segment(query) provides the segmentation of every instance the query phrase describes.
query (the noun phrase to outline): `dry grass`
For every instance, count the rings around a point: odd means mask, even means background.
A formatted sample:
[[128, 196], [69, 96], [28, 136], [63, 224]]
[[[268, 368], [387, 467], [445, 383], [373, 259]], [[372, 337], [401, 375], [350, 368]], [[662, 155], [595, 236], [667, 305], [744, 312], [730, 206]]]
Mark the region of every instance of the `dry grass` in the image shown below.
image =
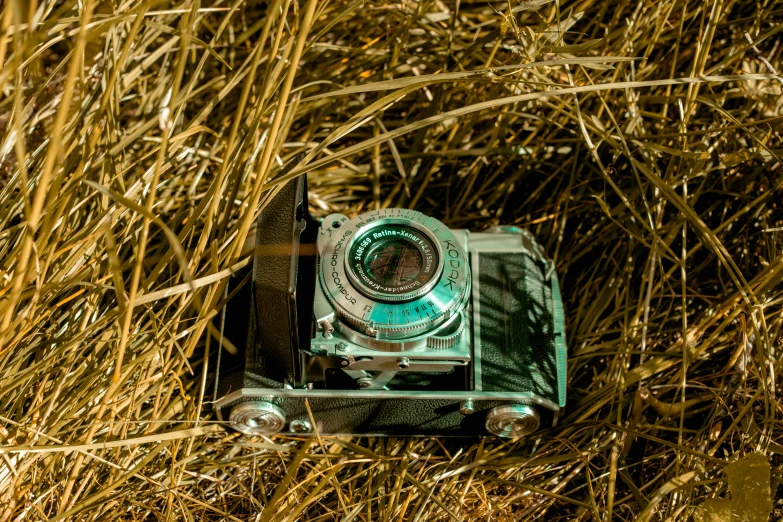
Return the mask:
[[[562, 0], [424, 2], [245, 0], [211, 2], [6, 0], [0, 29], [0, 520], [530, 520], [686, 520], [702, 499], [726, 496], [725, 462], [754, 449], [770, 457], [774, 485], [783, 478], [780, 367], [783, 331], [782, 72], [783, 5], [773, 0]], [[212, 336], [230, 269], [243, 261], [242, 246], [257, 213], [277, 185], [281, 164], [303, 150], [309, 175], [314, 212], [323, 213], [391, 206], [415, 207], [458, 227], [480, 228], [501, 222], [527, 225], [543, 243], [562, 273], [570, 350], [568, 405], [560, 426], [533, 440], [471, 442], [429, 439], [246, 440], [213, 420], [210, 404], [215, 355], [221, 348]]]

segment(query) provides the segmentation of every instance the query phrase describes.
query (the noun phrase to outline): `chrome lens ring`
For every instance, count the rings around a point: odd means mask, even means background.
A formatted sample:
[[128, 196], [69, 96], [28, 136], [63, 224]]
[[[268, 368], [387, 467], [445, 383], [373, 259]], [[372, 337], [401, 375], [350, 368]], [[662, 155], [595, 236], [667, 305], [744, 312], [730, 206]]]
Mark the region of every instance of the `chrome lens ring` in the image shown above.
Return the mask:
[[[354, 285], [361, 293], [375, 301], [397, 302], [411, 300], [430, 291], [437, 283], [443, 269], [443, 258], [442, 249], [438, 240], [430, 230], [418, 223], [402, 218], [383, 218], [371, 222], [355, 233], [349, 241], [344, 258], [346, 272]], [[392, 276], [383, 281], [373, 273], [371, 258], [383, 260], [384, 253], [391, 251], [399, 262], [401, 249], [415, 262], [409, 268], [407, 274], [400, 272], [400, 267], [405, 268], [401, 263], [395, 263], [397, 270], [393, 270]], [[386, 262], [384, 267], [392, 263]]]
[[[465, 307], [469, 293], [470, 279], [468, 260], [464, 248], [449, 229], [437, 220], [419, 212], [405, 209], [385, 209], [360, 215], [332, 229], [327, 222], [323, 226], [329, 228], [329, 241], [321, 253], [319, 275], [321, 287], [340, 320], [334, 325], [338, 330], [346, 326], [355, 332], [380, 340], [393, 340], [410, 338], [434, 331]], [[437, 268], [432, 278], [422, 282], [421, 287], [396, 296], [383, 295], [374, 299], [356, 280], [358, 274], [351, 274], [345, 259], [350, 253], [355, 238], [365, 237], [367, 231], [382, 230], [384, 223], [408, 227], [419, 232], [429, 240], [437, 251]]]

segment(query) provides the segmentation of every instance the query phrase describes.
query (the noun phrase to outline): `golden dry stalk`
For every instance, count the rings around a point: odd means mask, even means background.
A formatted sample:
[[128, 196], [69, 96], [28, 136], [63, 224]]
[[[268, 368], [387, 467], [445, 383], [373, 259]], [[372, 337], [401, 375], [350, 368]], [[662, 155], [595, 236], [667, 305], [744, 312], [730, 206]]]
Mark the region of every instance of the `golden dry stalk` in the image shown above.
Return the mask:
[[[534, 520], [687, 520], [704, 499], [728, 497], [723, 464], [752, 450], [770, 461], [774, 485], [780, 480], [783, 447], [779, 372], [783, 337], [783, 147], [783, 7], [773, 0], [646, 0], [618, 2], [583, 0], [438, 1], [288, 0], [182, 1], [6, 0], [0, 24], [0, 520]], [[226, 283], [235, 268], [248, 260], [242, 247], [258, 213], [283, 180], [280, 167], [302, 151], [307, 158], [291, 175], [309, 174], [312, 210], [319, 215], [396, 206], [420, 209], [455, 227], [480, 229], [501, 223], [528, 226], [558, 265], [566, 306], [570, 354], [568, 406], [558, 426], [531, 440], [242, 438], [210, 413], [216, 354], [222, 347], [215, 341]]]

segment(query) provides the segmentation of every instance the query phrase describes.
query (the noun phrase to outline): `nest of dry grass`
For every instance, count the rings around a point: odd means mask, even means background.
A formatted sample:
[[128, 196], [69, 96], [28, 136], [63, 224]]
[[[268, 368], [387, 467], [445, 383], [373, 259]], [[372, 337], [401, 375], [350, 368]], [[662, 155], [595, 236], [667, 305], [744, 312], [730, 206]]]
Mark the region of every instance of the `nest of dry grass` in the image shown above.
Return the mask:
[[[782, 97], [783, 7], [775, 1], [706, 0], [445, 2], [329, 1], [125, 2], [9, 0], [3, 8], [0, 30], [0, 520], [50, 520], [687, 520], [703, 499], [727, 497], [724, 464], [753, 450], [770, 459], [773, 485], [783, 477], [780, 368], [783, 318]], [[308, 172], [314, 213], [398, 206], [417, 208], [455, 227], [481, 228], [503, 222], [531, 228], [558, 266], [566, 302], [570, 360], [567, 410], [559, 426], [532, 440], [463, 442], [432, 439], [245, 439], [214, 420], [210, 409], [219, 313], [228, 275], [247, 258], [242, 245], [262, 206], [286, 178], [277, 177], [283, 163], [302, 151], [308, 156], [291, 175]]]

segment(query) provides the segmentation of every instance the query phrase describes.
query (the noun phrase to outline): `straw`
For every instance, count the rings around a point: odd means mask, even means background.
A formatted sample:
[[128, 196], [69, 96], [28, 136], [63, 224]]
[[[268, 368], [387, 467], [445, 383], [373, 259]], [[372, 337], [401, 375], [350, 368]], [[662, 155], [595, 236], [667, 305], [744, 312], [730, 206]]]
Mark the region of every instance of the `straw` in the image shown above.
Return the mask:
[[[778, 2], [732, 0], [436, 2], [331, 1], [127, 2], [9, 0], [0, 20], [0, 520], [364, 520], [687, 520], [702, 501], [729, 496], [724, 464], [756, 451], [771, 463], [773, 488], [783, 475], [779, 364], [783, 340], [783, 147], [783, 9]], [[222, 301], [231, 276], [250, 261], [246, 242], [258, 215], [285, 180], [306, 172], [315, 216], [391, 207], [415, 208], [455, 227], [479, 231], [501, 223], [528, 227], [556, 263], [565, 302], [569, 354], [568, 401], [557, 426], [523, 441], [332, 437], [247, 439], [215, 419], [211, 400], [218, 351], [237, 349], [219, 336]], [[283, 165], [304, 153], [300, 166], [281, 177]], [[782, 517], [773, 489], [774, 520]]]

